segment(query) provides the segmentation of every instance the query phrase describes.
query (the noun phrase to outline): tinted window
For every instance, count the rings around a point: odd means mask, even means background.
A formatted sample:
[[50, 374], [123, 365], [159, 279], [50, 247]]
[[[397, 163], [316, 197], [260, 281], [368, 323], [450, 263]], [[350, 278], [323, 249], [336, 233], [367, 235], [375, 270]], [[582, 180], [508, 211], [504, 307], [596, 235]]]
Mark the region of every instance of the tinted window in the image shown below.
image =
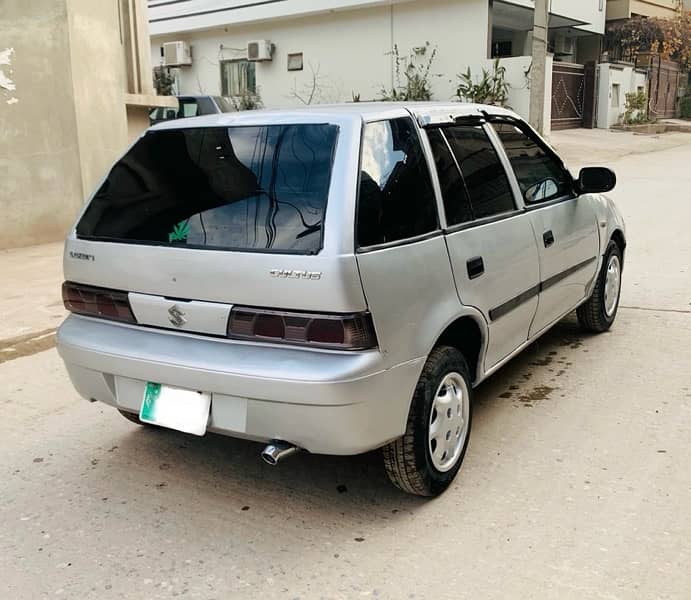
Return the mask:
[[197, 103], [199, 107], [198, 111], [198, 115], [215, 114], [221, 111], [216, 107], [213, 101], [210, 97], [201, 97], [197, 99]]
[[515, 206], [510, 185], [503, 166], [484, 130], [479, 126], [455, 126], [442, 129], [447, 138], [458, 163], [470, 197], [474, 218], [479, 219], [492, 216], [513, 210]]
[[431, 232], [438, 228], [438, 221], [435, 198], [429, 171], [413, 122], [407, 118], [370, 123], [365, 126], [362, 153], [357, 232], [359, 246], [368, 246], [402, 240]]
[[446, 215], [447, 225], [454, 225], [470, 221], [473, 217], [470, 202], [466, 188], [453, 156], [441, 131], [437, 129], [428, 130], [428, 137], [431, 145], [437, 171], [439, 177]]
[[502, 142], [519, 183], [520, 188], [527, 203], [532, 203], [546, 201], [570, 194], [573, 186], [572, 179], [560, 163], [551, 156], [532, 138], [513, 124], [505, 123], [496, 123], [494, 127]]
[[200, 115], [199, 106], [197, 100], [191, 98], [185, 99], [179, 98], [179, 117], [182, 118], [192, 117]]
[[327, 199], [338, 128], [330, 125], [286, 125], [261, 127], [199, 128], [150, 132], [137, 142], [124, 158], [117, 163], [87, 209], [77, 228], [77, 235], [92, 238], [178, 246], [289, 251], [300, 253], [317, 253], [321, 247], [322, 226]]

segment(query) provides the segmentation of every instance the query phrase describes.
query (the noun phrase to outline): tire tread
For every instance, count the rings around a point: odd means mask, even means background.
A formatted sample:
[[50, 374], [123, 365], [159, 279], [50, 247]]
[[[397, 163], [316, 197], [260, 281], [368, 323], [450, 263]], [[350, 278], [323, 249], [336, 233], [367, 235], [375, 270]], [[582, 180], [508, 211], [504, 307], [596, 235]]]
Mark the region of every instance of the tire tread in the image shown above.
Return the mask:
[[420, 399], [424, 397], [426, 389], [435, 382], [430, 380], [444, 362], [448, 361], [450, 352], [460, 363], [459, 368], [467, 375], [468, 369], [465, 360], [461, 353], [455, 348], [447, 346], [438, 346], [431, 353], [426, 363], [416, 387], [408, 417], [406, 431], [403, 436], [383, 447], [384, 464], [388, 477], [395, 486], [405, 492], [420, 496], [433, 496], [438, 493], [431, 487], [428, 479], [418, 464], [415, 439], [416, 427], [423, 405]]

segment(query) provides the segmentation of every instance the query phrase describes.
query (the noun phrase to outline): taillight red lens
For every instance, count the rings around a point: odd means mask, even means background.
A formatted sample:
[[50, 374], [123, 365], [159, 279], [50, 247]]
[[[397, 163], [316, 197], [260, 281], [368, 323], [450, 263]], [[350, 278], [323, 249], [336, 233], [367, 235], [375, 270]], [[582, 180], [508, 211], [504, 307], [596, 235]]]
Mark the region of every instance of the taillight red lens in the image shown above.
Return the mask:
[[232, 308], [228, 326], [228, 334], [229, 338], [259, 341], [268, 341], [298, 345], [345, 350], [361, 350], [374, 348], [378, 345], [370, 313], [338, 315], [327, 315], [279, 311], [241, 307]]
[[62, 286], [62, 294], [64, 306], [68, 311], [78, 314], [131, 323], [137, 323], [130, 307], [127, 292], [85, 285], [72, 282], [64, 282]]

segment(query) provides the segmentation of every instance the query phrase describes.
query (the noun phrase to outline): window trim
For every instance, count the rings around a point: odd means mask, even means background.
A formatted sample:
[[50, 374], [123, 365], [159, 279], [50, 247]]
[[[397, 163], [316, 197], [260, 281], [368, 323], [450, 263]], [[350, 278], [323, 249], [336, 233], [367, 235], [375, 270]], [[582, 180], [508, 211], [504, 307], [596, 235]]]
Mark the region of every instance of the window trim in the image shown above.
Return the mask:
[[355, 249], [356, 254], [365, 254], [381, 250], [383, 250], [420, 243], [434, 238], [441, 237], [445, 234], [445, 230], [441, 228], [431, 232], [404, 239], [368, 246], [359, 246]]
[[510, 211], [507, 211], [479, 219], [475, 219], [471, 221], [447, 227], [444, 231], [445, 234], [450, 235], [462, 231], [502, 221], [525, 214], [525, 210], [516, 208]]
[[[430, 160], [431, 154], [424, 141], [415, 119], [409, 114], [367, 121], [363, 120], [361, 125], [355, 203], [353, 235], [355, 254], [362, 254], [384, 249], [413, 244], [422, 241], [443, 235], [445, 230], [440, 218], [444, 213], [440, 213], [438, 187], [438, 183], [435, 177], [437, 171], [430, 168]], [[436, 211], [436, 228], [429, 232], [398, 240], [367, 246], [361, 246], [358, 237], [362, 161], [365, 137], [364, 133], [366, 126], [374, 123], [387, 122], [398, 119], [408, 119], [412, 124], [422, 150], [432, 186]]]

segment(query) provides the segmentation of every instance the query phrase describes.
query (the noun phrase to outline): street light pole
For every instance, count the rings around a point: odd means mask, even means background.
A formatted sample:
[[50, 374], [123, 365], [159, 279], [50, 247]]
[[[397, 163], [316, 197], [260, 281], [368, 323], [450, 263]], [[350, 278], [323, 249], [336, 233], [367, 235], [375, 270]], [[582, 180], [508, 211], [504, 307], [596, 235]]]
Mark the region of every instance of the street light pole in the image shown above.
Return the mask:
[[532, 58], [530, 101], [530, 109], [529, 120], [531, 125], [540, 133], [544, 133], [545, 95], [545, 83], [546, 79], [549, 9], [549, 0], [535, 0]]

